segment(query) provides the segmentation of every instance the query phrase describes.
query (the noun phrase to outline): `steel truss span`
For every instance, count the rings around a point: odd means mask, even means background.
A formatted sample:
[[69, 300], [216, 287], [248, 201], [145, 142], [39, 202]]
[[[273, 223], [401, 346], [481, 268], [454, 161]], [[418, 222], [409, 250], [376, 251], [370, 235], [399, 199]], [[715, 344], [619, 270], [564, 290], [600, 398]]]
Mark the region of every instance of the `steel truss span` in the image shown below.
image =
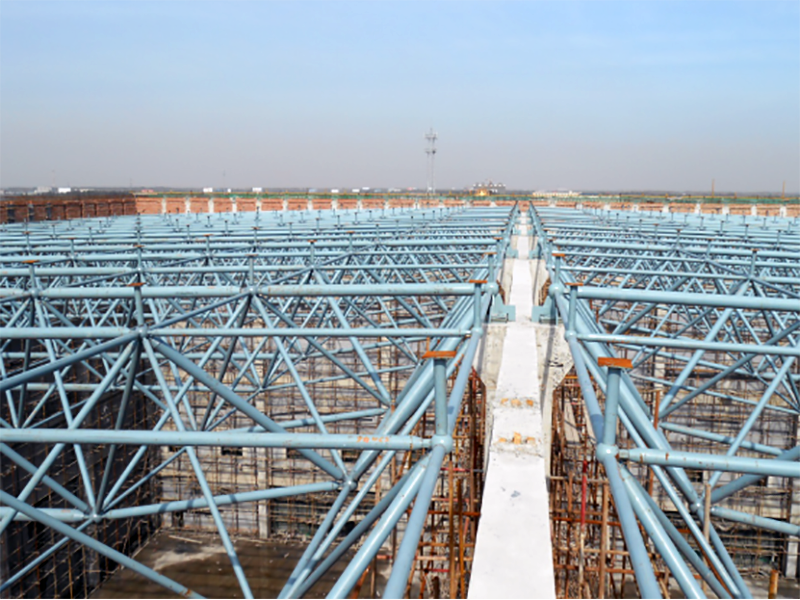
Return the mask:
[[[453, 209], [166, 215], [161, 217], [121, 217], [5, 226], [0, 232], [0, 450], [1, 454], [0, 531], [4, 537], [1, 594], [18, 596], [25, 580], [62, 547], [78, 544], [184, 596], [199, 597], [197, 592], [143, 564], [105, 533], [125, 522], [128, 531], [143, 519], [175, 517], [201, 508], [218, 533], [244, 597], [252, 597], [250, 581], [232, 541], [230, 507], [276, 499], [315, 497], [328, 504], [308, 545], [282, 590], [281, 597], [303, 596], [340, 558], [350, 560], [330, 590], [330, 597], [346, 597], [400, 522], [402, 536], [385, 596], [403, 594], [442, 462], [453, 445], [453, 432], [472, 365], [498, 285], [496, 281], [513, 231], [517, 208]], [[238, 455], [279, 450], [302, 463], [309, 473], [307, 482], [274, 486], [255, 476], [246, 490], [210, 480], [210, 464]], [[49, 546], [16, 551], [7, 540], [25, 540], [27, 525], [50, 531]], [[178, 464], [188, 484], [179, 490], [153, 484]], [[389, 481], [387, 473], [399, 465], [400, 474]], [[436, 426], [418, 428], [424, 419]]]
[[749, 493], [766, 494], [772, 486], [796, 489], [800, 472], [797, 427], [800, 410], [800, 223], [796, 220], [704, 215], [564, 210], [555, 208], [530, 208], [536, 246], [532, 254], [545, 260], [551, 283], [541, 318], [564, 324], [599, 461], [604, 465], [642, 597], [662, 597], [648, 553], [659, 555], [686, 597], [752, 597], [719, 533], [740, 524], [784, 535], [796, 560], [800, 518], [793, 502], [787, 509], [788, 518], [754, 514], [738, 508]]

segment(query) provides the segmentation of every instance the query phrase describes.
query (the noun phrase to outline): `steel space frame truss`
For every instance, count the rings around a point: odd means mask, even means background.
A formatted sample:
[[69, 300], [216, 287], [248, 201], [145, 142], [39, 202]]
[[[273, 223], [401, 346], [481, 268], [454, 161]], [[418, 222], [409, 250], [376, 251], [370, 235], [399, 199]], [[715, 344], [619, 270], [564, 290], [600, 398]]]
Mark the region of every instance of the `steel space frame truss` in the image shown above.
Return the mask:
[[[750, 597], [750, 592], [719, 535], [715, 523], [742, 523], [797, 538], [800, 533], [798, 515], [778, 520], [725, 506], [766, 478], [800, 478], [796, 432], [800, 405], [800, 223], [796, 220], [720, 215], [672, 214], [530, 208], [529, 213], [536, 244], [531, 256], [545, 259], [551, 282], [541, 318], [563, 323], [592, 428], [599, 460], [605, 467], [642, 597], [662, 597], [648, 554], [648, 545], [661, 556], [686, 597], [704, 597], [707, 590], [720, 597]], [[719, 431], [725, 418], [694, 421], [691, 410], [703, 404], [735, 408], [740, 417], [732, 431]], [[759, 425], [767, 418], [785, 421], [795, 436], [779, 441], [758, 438]], [[688, 442], [699, 441], [714, 446], [714, 452], [700, 452]], [[644, 389], [659, 389], [659, 401], [645, 401]], [[658, 481], [655, 489], [646, 484], [648, 476]]]
[[[203, 508], [209, 510], [244, 596], [252, 597], [248, 576], [240, 562], [219, 507], [325, 492], [336, 497], [282, 591], [282, 597], [301, 597], [350, 548], [358, 548], [329, 595], [345, 598], [412, 504], [385, 596], [403, 594], [443, 458], [452, 446], [452, 434], [471, 367], [497, 287], [496, 283], [518, 210], [509, 208], [202, 214], [130, 217], [5, 226], [0, 233], [0, 450], [3, 462], [16, 464], [23, 484], [16, 495], [0, 489], [0, 534], [17, 521], [37, 521], [56, 531], [61, 541], [10, 571], [0, 586], [5, 591], [68, 541], [78, 542], [177, 593], [197, 597], [197, 593], [87, 534], [100, 522]], [[301, 485], [220, 492], [212, 488], [198, 453], [204, 448], [286, 448], [302, 456], [315, 481]], [[181, 455], [188, 458], [197, 484], [195, 496], [141, 505], [126, 501]], [[371, 406], [357, 410], [318, 405], [315, 385], [344, 382]], [[394, 457], [410, 455], [408, 470], [379, 501], [366, 500]], [[61, 455], [73, 452], [78, 474], [69, 486], [48, 474]], [[125, 416], [135, 398], [148, 405], [154, 426], [127, 428]], [[425, 439], [411, 434], [426, 411], [436, 419], [436, 435]], [[113, 427], [89, 429], [87, 416], [101, 409], [115, 415]], [[375, 353], [389, 347], [404, 360], [401, 367], [376, 364]], [[105, 447], [104, 469], [88, 468], [85, 454], [95, 447]], [[291, 419], [263, 409], [292, 395]], [[309, 379], [308, 361], [326, 362], [332, 375]], [[399, 368], [409, 374], [403, 387], [393, 393], [385, 382]], [[59, 499], [58, 507], [35, 505], [43, 488]], [[330, 432], [336, 424], [359, 422], [359, 434]], [[29, 461], [20, 449], [39, 446], [39, 462]], [[344, 527], [360, 508], [366, 514], [350, 532]], [[110, 469], [127, 447], [123, 467]], [[343, 451], [357, 452], [356, 460], [343, 461]]]

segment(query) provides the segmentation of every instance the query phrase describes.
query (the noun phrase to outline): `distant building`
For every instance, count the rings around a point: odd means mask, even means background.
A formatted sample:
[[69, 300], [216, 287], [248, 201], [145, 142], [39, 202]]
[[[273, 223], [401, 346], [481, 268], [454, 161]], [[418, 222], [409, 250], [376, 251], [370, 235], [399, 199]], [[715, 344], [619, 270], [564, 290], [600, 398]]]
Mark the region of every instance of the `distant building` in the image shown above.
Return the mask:
[[73, 190], [69, 187], [58, 187], [57, 189], [57, 193], [62, 194], [67, 194], [71, 192]]
[[505, 184], [499, 182], [495, 183], [490, 180], [484, 182], [480, 182], [473, 185], [470, 190], [471, 194], [479, 196], [495, 195], [504, 193], [506, 189]]
[[202, 190], [203, 193], [213, 193], [213, 187], [206, 187], [202, 188]]
[[536, 191], [532, 193], [532, 197], [541, 198], [548, 198], [552, 197], [559, 198], [569, 198], [581, 196], [581, 192], [575, 192], [571, 190], [566, 191], [564, 190], [558, 190], [556, 191]]

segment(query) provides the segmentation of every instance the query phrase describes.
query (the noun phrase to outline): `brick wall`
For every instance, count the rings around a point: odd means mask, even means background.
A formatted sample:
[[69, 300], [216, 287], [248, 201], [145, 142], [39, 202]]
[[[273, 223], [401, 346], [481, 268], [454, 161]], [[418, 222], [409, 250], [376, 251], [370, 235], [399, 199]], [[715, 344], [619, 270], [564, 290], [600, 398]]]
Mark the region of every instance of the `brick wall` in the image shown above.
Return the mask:
[[136, 213], [136, 199], [132, 196], [110, 196], [106, 197], [93, 195], [84, 197], [68, 196], [61, 196], [13, 197], [0, 201], [0, 223], [15, 222], [43, 221], [111, 216], [118, 215], [130, 215]]

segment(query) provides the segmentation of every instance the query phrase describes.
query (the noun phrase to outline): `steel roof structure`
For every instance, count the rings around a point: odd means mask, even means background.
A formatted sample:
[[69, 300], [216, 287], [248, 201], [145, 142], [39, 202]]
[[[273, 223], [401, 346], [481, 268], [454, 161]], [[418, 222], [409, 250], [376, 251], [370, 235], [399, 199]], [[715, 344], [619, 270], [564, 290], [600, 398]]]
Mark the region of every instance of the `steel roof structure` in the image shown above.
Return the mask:
[[[767, 477], [800, 478], [797, 420], [800, 413], [800, 224], [797, 220], [709, 215], [564, 210], [556, 208], [529, 209], [537, 244], [532, 254], [546, 259], [551, 282], [545, 307], [533, 310], [539, 318], [563, 322], [594, 436], [598, 460], [605, 466], [642, 597], [662, 597], [646, 547], [652, 544], [687, 597], [706, 597], [696, 572], [718, 597], [752, 597], [720, 537], [715, 523], [742, 523], [796, 537], [800, 535], [798, 516], [785, 521], [731, 509], [725, 504]], [[730, 433], [721, 433], [724, 419], [701, 421], [693, 418], [691, 408], [703, 402], [735, 407], [741, 416]], [[758, 424], [768, 418], [784, 421], [794, 434], [782, 440], [758, 439]], [[643, 389], [655, 387], [664, 392], [655, 404], [644, 400]], [[698, 452], [690, 442], [699, 439], [714, 447], [714, 452]], [[648, 468], [659, 484], [655, 489], [642, 486]]]
[[[56, 531], [60, 539], [50, 550], [19, 565], [1, 587], [6, 590], [69, 540], [76, 541], [183, 596], [199, 594], [87, 534], [90, 526], [110, 520], [205, 508], [210, 511], [245, 598], [253, 595], [219, 508], [223, 506], [326, 491], [336, 498], [284, 588], [282, 597], [299, 597], [357, 542], [359, 547], [330, 594], [345, 597], [413, 501], [414, 505], [387, 591], [404, 589], [442, 460], [451, 447], [453, 427], [491, 303], [502, 261], [510, 240], [516, 208], [173, 215], [113, 218], [3, 226], [0, 238], [0, 453], [26, 476], [19, 495], [0, 489], [0, 533], [16, 520], [34, 520]], [[203, 446], [295, 449], [318, 475], [313, 483], [213, 495], [197, 453]], [[126, 498], [181, 455], [188, 456], [197, 482], [197, 496], [146, 505], [126, 504]], [[350, 532], [345, 528], [398, 452], [414, 452], [410, 468]], [[344, 381], [372, 402], [370, 409], [321, 409], [314, 386]], [[384, 378], [393, 369], [374, 363], [375, 350], [387, 346], [402, 356], [410, 376], [398, 394], [387, 389]], [[125, 414], [135, 394], [144, 398], [156, 416], [152, 429], [126, 428]], [[47, 474], [62, 454], [74, 451], [79, 473], [70, 489]], [[254, 406], [258, 398], [283, 399], [293, 390], [292, 419], [269, 416]], [[104, 445], [110, 449], [102, 473], [89, 472], [84, 455], [93, 445]], [[93, 429], [85, 425], [87, 415], [103, 406], [117, 417], [109, 428]], [[300, 372], [308, 361], [327, 362], [334, 374], [311, 381]], [[436, 435], [424, 439], [410, 434], [425, 413], [435, 415]], [[47, 486], [59, 499], [59, 507], [35, 507], [36, 492]], [[331, 424], [359, 421], [361, 434], [330, 433]], [[111, 468], [123, 445], [133, 449], [122, 468]], [[42, 448], [36, 465], [19, 450], [24, 445]], [[342, 460], [344, 450], [360, 453], [354, 463]], [[247, 427], [229, 428], [234, 417], [246, 418]], [[416, 349], [422, 341], [430, 350], [420, 357]], [[448, 397], [446, 378], [456, 378]], [[204, 402], [189, 399], [200, 390]]]
[[[0, 489], [0, 533], [19, 521], [37, 521], [58, 533], [57, 544], [20, 565], [0, 587], [5, 591], [71, 539], [180, 594], [197, 597], [197, 593], [89, 535], [94, 526], [108, 521], [202, 508], [210, 511], [244, 596], [253, 596], [220, 507], [325, 492], [336, 497], [282, 591], [282, 597], [302, 596], [339, 558], [351, 557], [329, 596], [345, 598], [412, 505], [384, 597], [402, 596], [443, 459], [449, 449], [465, 386], [498, 289], [497, 280], [513, 234], [518, 208], [444, 209], [164, 215], [9, 225], [0, 228], [0, 454], [25, 474], [19, 494]], [[742, 522], [798, 538], [800, 524], [739, 511], [728, 502], [767, 477], [800, 478], [796, 432], [800, 405], [800, 222], [774, 218], [530, 208], [526, 210], [536, 241], [534, 256], [545, 259], [551, 282], [547, 301], [533, 316], [564, 324], [600, 460], [605, 466], [642, 597], [661, 597], [647, 547], [659, 554], [687, 597], [706, 597], [699, 578], [719, 597], [751, 597], [713, 522]], [[197, 454], [204, 448], [282, 448], [298, 452], [316, 475], [314, 483], [214, 494]], [[188, 457], [198, 494], [175, 501], [132, 503], [131, 497], [180, 457]], [[742, 416], [732, 433], [712, 421], [693, 422], [692, 407], [713, 401], [736, 407]], [[317, 386], [345, 383], [371, 402], [368, 408], [322, 406]], [[398, 452], [410, 458], [409, 469], [376, 504], [367, 499]], [[134, 398], [144, 399], [154, 416], [153, 427], [128, 428], [125, 416]], [[765, 418], [785, 420], [795, 437], [762, 440], [754, 433]], [[69, 487], [49, 475], [66, 452], [75, 456], [76, 476]], [[108, 449], [103, 470], [89, 469], [84, 455], [99, 444]], [[272, 414], [259, 409], [264, 400], [280, 402], [291, 394], [291, 411]], [[401, 366], [381, 365], [374, 358], [385, 347], [404, 357]], [[88, 416], [102, 409], [111, 414], [109, 428], [88, 428]], [[425, 414], [435, 419], [435, 436], [412, 434]], [[407, 377], [401, 390], [387, 389], [386, 376], [401, 369]], [[38, 506], [35, 499], [44, 488], [60, 500], [58, 506]], [[360, 434], [333, 433], [334, 424], [361, 423]], [[307, 365], [324, 363], [331, 368], [309, 380]], [[700, 452], [686, 440], [704, 440], [717, 451]], [[663, 390], [656, 405], [643, 397], [652, 388]], [[345, 526], [359, 510], [364, 516], [351, 531]], [[21, 451], [33, 447], [38, 464]], [[343, 460], [344, 451], [358, 453], [354, 461]], [[651, 472], [656, 485], [641, 485]]]

